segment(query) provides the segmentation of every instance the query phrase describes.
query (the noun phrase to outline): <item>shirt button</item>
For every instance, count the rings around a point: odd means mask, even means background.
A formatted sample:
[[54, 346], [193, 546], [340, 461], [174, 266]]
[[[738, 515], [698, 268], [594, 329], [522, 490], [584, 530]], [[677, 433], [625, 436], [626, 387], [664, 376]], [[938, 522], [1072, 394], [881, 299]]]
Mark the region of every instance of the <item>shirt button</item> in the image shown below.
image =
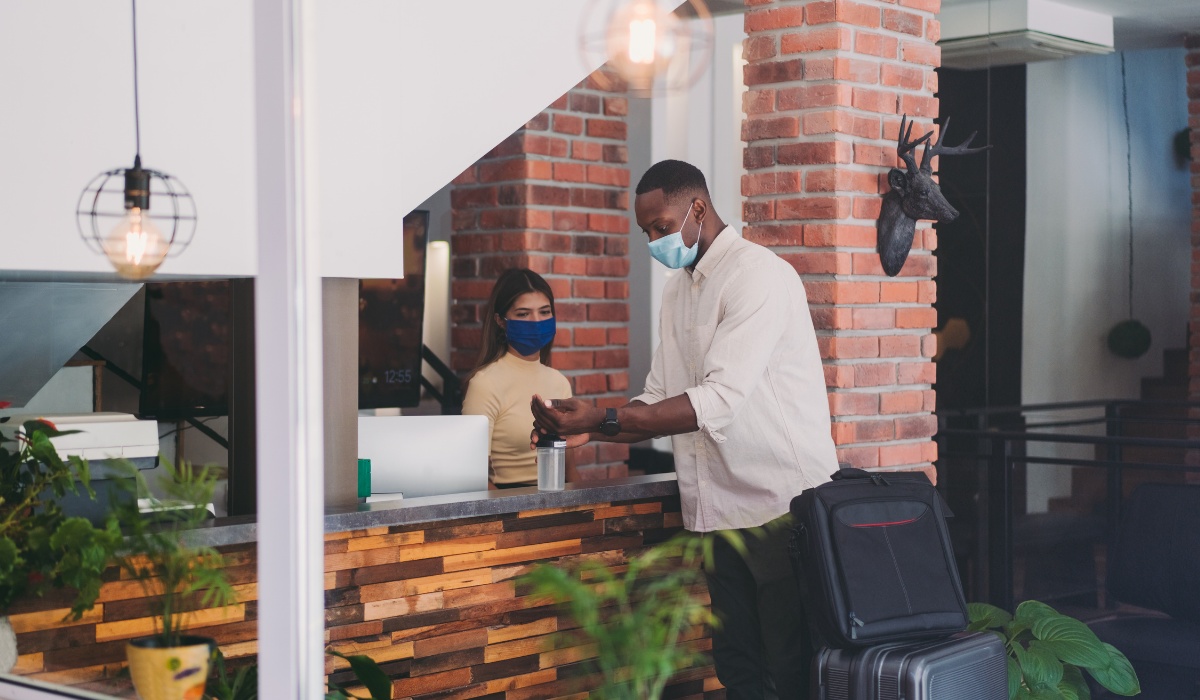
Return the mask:
[[707, 486], [707, 482], [703, 480], [699, 483], [702, 487], [706, 487]]

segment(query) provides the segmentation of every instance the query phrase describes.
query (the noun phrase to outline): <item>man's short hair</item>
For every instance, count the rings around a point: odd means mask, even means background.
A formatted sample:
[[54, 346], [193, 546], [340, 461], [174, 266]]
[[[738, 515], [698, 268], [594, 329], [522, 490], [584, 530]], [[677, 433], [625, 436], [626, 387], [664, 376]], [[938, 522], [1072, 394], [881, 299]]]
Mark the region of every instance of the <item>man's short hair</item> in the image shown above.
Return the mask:
[[689, 163], [677, 160], [663, 160], [651, 166], [641, 178], [636, 189], [636, 194], [639, 195], [661, 189], [667, 203], [672, 204], [685, 196], [709, 195], [704, 175], [699, 169]]

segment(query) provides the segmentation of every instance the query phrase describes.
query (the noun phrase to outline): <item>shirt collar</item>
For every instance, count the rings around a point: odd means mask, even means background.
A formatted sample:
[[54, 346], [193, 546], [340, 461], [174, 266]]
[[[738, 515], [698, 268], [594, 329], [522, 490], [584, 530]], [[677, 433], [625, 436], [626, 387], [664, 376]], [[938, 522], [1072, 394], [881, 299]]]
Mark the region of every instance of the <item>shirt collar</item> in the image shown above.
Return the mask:
[[697, 275], [705, 277], [711, 276], [712, 272], [720, 262], [738, 237], [737, 233], [730, 226], [726, 225], [717, 236], [698, 263], [692, 268], [688, 268], [689, 273], [694, 279]]

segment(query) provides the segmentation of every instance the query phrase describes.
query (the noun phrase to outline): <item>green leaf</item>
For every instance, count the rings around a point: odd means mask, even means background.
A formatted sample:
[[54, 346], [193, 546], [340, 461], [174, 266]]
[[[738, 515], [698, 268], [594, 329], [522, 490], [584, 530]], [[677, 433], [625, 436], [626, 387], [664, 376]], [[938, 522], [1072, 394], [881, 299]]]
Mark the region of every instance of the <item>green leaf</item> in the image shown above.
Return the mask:
[[1039, 687], [1030, 691], [1029, 697], [1033, 700], [1064, 700], [1063, 696], [1059, 693], [1057, 687]]
[[1091, 700], [1090, 690], [1080, 669], [1074, 665], [1064, 664], [1064, 672], [1063, 677], [1058, 686], [1058, 690], [1066, 700]]
[[0, 537], [0, 577], [11, 573], [21, 561], [17, 547], [13, 541], [7, 537]]
[[1046, 617], [1060, 615], [1052, 607], [1040, 602], [1031, 600], [1021, 603], [1018, 607], [1014, 619], [1017, 622], [1030, 627], [1038, 620]]
[[1063, 666], [1054, 653], [1040, 644], [1038, 641], [1033, 641], [1027, 649], [1018, 644], [1012, 646], [1022, 670], [1025, 682], [1031, 691], [1045, 687], [1055, 687], [1061, 681], [1063, 674]]
[[1054, 615], [1039, 618], [1033, 623], [1032, 630], [1035, 637], [1040, 640], [1064, 662], [1087, 668], [1102, 667], [1108, 665], [1109, 657], [1096, 635], [1083, 623], [1076, 619], [1055, 613]]
[[393, 687], [390, 678], [382, 670], [376, 662], [368, 656], [362, 655], [352, 655], [348, 656], [332, 650], [327, 650], [327, 654], [343, 659], [349, 662], [352, 672], [371, 694], [372, 700], [391, 700]]
[[1011, 700], [1016, 697], [1021, 686], [1022, 680], [1022, 675], [1021, 668], [1015, 658], [1010, 655], [1007, 659], [1008, 691], [1008, 695]]
[[72, 454], [68, 459], [75, 469], [76, 477], [83, 485], [88, 496], [92, 501], [96, 500], [96, 494], [90, 484], [91, 479], [90, 470], [90, 462]]
[[1110, 656], [1110, 663], [1104, 667], [1100, 668], [1087, 667], [1088, 672], [1102, 685], [1109, 690], [1119, 695], [1132, 696], [1141, 692], [1140, 685], [1136, 673], [1131, 664], [1124, 654], [1111, 645], [1104, 642], [1103, 646]]
[[968, 631], [980, 631], [990, 628], [1001, 627], [1012, 620], [1012, 616], [1000, 608], [983, 603], [969, 603], [967, 607], [970, 621]]

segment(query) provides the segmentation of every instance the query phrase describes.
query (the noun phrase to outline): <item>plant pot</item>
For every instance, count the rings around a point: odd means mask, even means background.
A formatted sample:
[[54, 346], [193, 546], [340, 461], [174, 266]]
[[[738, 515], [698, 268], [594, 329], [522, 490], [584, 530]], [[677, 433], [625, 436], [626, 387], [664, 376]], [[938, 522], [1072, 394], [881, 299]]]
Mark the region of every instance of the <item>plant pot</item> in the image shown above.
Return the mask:
[[18, 654], [17, 647], [17, 642], [15, 633], [7, 616], [2, 616], [0, 619], [0, 673], [9, 673], [15, 666]]
[[155, 636], [131, 641], [126, 648], [131, 678], [139, 697], [143, 700], [200, 700], [203, 696], [210, 663], [216, 645], [213, 639], [195, 636], [181, 636], [179, 646], [168, 646], [163, 638]]

